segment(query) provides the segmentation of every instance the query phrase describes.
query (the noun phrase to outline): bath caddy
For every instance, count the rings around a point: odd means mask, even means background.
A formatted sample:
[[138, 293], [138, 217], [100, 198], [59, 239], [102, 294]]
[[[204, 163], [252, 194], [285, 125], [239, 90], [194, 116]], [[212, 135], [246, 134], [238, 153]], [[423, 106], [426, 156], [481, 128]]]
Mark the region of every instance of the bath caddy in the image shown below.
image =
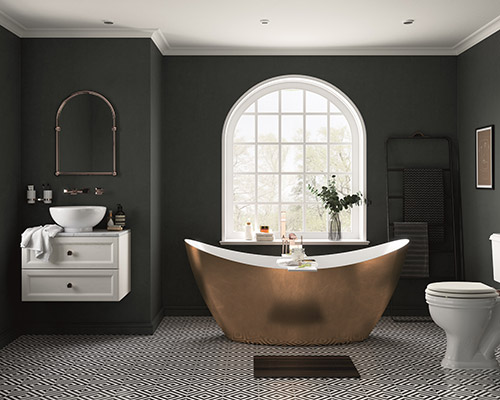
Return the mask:
[[361, 341], [367, 338], [379, 320], [387, 305], [397, 284], [409, 241], [404, 239], [350, 252], [313, 257], [318, 265], [316, 273], [303, 273], [291, 272], [276, 265], [278, 257], [249, 254], [229, 250], [186, 239], [185, 243], [192, 270], [201, 293], [215, 320], [229, 339], [247, 343], [281, 345], [323, 345]]

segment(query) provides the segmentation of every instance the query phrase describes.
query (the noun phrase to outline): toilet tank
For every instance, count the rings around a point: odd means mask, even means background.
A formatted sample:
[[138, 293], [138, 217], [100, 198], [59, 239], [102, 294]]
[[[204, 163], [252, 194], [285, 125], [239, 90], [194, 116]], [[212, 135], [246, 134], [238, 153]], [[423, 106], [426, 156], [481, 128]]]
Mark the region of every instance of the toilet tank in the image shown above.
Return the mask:
[[492, 251], [493, 271], [493, 279], [498, 282], [500, 282], [500, 234], [495, 233], [490, 236], [490, 240], [492, 245]]

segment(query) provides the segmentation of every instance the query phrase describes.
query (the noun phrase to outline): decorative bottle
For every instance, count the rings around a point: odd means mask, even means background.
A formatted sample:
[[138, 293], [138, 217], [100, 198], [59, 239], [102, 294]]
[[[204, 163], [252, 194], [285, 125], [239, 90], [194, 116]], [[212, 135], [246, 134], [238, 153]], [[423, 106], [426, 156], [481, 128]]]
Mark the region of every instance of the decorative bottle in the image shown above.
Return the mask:
[[109, 210], [109, 214], [108, 219], [107, 226], [110, 227], [114, 226], [114, 222], [112, 218], [112, 212], [113, 211]]

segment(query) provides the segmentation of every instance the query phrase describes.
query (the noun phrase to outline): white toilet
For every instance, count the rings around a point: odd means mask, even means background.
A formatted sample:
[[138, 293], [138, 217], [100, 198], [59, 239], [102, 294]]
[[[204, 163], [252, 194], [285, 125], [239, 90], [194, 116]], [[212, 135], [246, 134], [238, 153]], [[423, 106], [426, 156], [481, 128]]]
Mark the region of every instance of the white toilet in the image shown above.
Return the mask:
[[[445, 331], [447, 339], [447, 346], [445, 355], [441, 365], [446, 368], [457, 369], [485, 369], [500, 368], [495, 356], [495, 350], [500, 344], [500, 297], [496, 289], [479, 282], [436, 282], [428, 285], [425, 291], [430, 314], [435, 323]], [[492, 245], [494, 281], [500, 282], [500, 234], [492, 234], [490, 238]]]

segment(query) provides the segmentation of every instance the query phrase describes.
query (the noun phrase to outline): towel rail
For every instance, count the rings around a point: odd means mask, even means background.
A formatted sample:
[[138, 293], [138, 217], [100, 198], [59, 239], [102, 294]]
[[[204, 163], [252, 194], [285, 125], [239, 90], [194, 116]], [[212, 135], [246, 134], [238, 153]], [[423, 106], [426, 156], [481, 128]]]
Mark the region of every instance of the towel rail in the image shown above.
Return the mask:
[[[420, 286], [437, 280], [464, 280], [464, 274], [462, 248], [462, 230], [460, 212], [459, 184], [456, 152], [450, 137], [425, 135], [421, 132], [416, 132], [410, 136], [391, 136], [385, 141], [386, 160], [386, 194], [387, 236], [388, 240], [393, 240], [394, 222], [403, 221], [403, 207], [404, 195], [402, 174], [397, 173], [410, 168], [437, 168], [442, 169], [445, 189], [445, 231], [447, 235], [443, 244], [429, 244], [429, 259], [444, 254], [450, 254], [449, 267], [448, 265], [449, 276], [444, 276], [441, 270], [435, 273], [439, 275], [433, 275], [431, 267], [429, 279], [419, 279]], [[392, 317], [395, 308], [405, 309], [405, 304], [395, 304], [406, 295], [400, 293], [399, 300], [394, 300], [398, 295], [397, 290], [389, 306], [389, 311]], [[411, 283], [416, 280], [413, 278], [401, 278], [400, 284], [402, 291], [411, 292]], [[415, 295], [421, 296], [423, 312], [427, 311], [423, 290], [419, 287], [414, 289]], [[412, 296], [410, 293], [405, 296]]]

